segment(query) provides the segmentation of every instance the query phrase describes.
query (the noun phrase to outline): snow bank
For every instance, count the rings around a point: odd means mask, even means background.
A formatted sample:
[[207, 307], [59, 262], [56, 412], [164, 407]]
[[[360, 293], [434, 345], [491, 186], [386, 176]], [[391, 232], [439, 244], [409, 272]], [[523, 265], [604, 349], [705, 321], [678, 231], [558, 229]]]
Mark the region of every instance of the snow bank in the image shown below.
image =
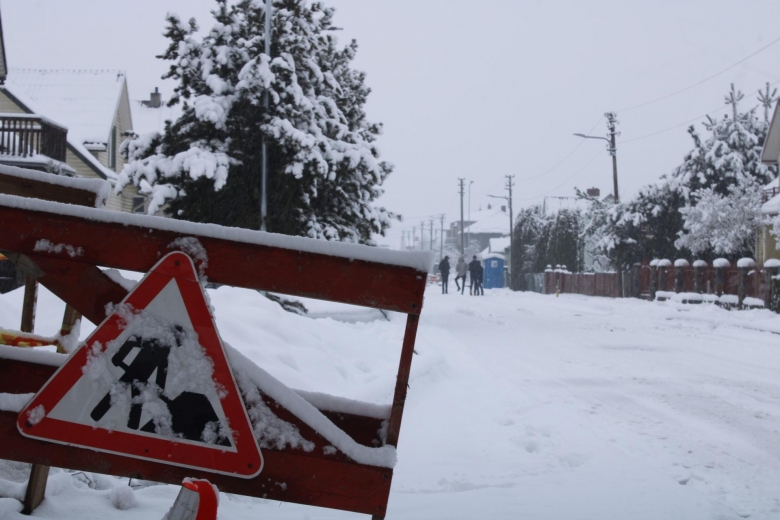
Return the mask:
[[28, 179], [34, 181], [43, 182], [58, 186], [77, 189], [92, 192], [96, 194], [96, 207], [102, 208], [109, 195], [111, 187], [107, 181], [96, 179], [75, 178], [62, 176], [44, 172], [0, 164], [0, 174], [20, 178]]
[[713, 261], [713, 267], [718, 268], [726, 268], [730, 267], [730, 262], [727, 260], [723, 258], [718, 258]]
[[669, 299], [681, 303], [702, 303], [704, 300], [702, 295], [698, 293], [686, 292], [681, 293], [675, 294]]
[[432, 269], [435, 256], [433, 252], [421, 251], [399, 251], [357, 244], [335, 242], [228, 227], [212, 224], [202, 224], [146, 215], [109, 211], [1, 194], [0, 201], [1, 206], [81, 218], [99, 222], [119, 224], [153, 230], [169, 231], [183, 235], [200, 236], [311, 253], [412, 268], [420, 272], [427, 273]]
[[718, 301], [721, 303], [729, 305], [738, 305], [739, 303], [739, 299], [737, 295], [736, 295], [725, 294], [720, 296]]
[[748, 268], [753, 267], [756, 265], [754, 260], [750, 258], [740, 258], [737, 262], [737, 267], [740, 268]]
[[743, 301], [744, 306], [755, 307], [764, 307], [765, 304], [764, 301], [758, 298], [750, 297], [745, 297]]

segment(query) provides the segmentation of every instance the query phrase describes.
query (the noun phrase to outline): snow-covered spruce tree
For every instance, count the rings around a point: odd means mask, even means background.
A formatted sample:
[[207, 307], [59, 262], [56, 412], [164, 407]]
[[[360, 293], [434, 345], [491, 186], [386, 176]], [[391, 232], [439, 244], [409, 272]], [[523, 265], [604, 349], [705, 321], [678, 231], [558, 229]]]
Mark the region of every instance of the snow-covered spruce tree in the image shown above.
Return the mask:
[[538, 254], [543, 252], [538, 246], [547, 218], [543, 215], [541, 206], [532, 206], [519, 211], [514, 223], [512, 245], [513, 249], [511, 253], [512, 269], [515, 279], [514, 287], [518, 290], [527, 290], [524, 274], [543, 272], [536, 270]]
[[[241, 0], [230, 6], [226, 0], [217, 0], [212, 28], [201, 37], [194, 19], [185, 24], [176, 15], [169, 15], [166, 36], [171, 43], [161, 58], [171, 63], [166, 77], [179, 81], [170, 103], [184, 105], [181, 117], [167, 125], [163, 134], [144, 135], [124, 143], [122, 149], [129, 162], [121, 173], [117, 188], [133, 183], [151, 197], [150, 213], [162, 208], [174, 218], [258, 229], [260, 225], [261, 142], [265, 136], [269, 152], [268, 201], [268, 231], [336, 240], [370, 243], [372, 233], [383, 233], [395, 215], [373, 204], [382, 193], [381, 185], [393, 167], [380, 159], [375, 139], [381, 132], [381, 125], [368, 122], [363, 108], [369, 93], [364, 74], [350, 68], [358, 46], [354, 41], [341, 49], [330, 31], [334, 10], [306, 0], [274, 0], [272, 47], [272, 60], [264, 52], [264, 0]], [[270, 92], [270, 108], [263, 108], [264, 93]]]
[[609, 258], [612, 270], [616, 267], [617, 250], [620, 246], [621, 258], [624, 267], [631, 264], [630, 259], [637, 257], [637, 241], [634, 237], [641, 234], [640, 227], [645, 221], [644, 215], [636, 209], [634, 203], [615, 203], [612, 199], [602, 200], [590, 196], [577, 189], [577, 196], [590, 204], [584, 216], [585, 223], [582, 233], [584, 237], [588, 237], [591, 249], [590, 253], [594, 256], [603, 256]]

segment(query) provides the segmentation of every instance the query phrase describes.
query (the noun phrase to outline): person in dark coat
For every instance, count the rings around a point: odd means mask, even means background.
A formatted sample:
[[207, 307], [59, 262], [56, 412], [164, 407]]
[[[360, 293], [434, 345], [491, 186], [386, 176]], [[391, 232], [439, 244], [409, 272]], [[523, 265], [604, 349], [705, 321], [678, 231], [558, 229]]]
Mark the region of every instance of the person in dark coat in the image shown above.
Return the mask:
[[479, 290], [479, 282], [480, 278], [479, 274], [481, 266], [479, 261], [477, 259], [476, 255], [474, 255], [472, 260], [469, 264], [468, 267], [470, 278], [470, 294], [473, 295], [478, 294]]
[[439, 268], [441, 276], [442, 284], [442, 293], [447, 295], [448, 291], [448, 279], [450, 270], [449, 257], [445, 255], [439, 264]]
[[478, 285], [479, 295], [484, 295], [483, 281], [484, 279], [484, 268], [481, 262], [479, 264], [479, 270], [478, 275], [476, 281]]

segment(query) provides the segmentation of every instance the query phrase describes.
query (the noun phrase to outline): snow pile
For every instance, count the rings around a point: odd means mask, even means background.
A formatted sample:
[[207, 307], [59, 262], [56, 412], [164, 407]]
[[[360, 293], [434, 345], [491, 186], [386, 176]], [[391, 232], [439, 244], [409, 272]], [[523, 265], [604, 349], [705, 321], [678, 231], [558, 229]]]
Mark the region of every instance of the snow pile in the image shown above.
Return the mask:
[[660, 267], [668, 267], [672, 265], [672, 263], [670, 260], [666, 259], [662, 259], [658, 261], [657, 266]]
[[730, 267], [730, 263], [727, 259], [721, 258], [717, 258], [712, 262], [713, 267], [718, 268], [728, 268]]
[[109, 277], [113, 281], [122, 287], [129, 292], [135, 287], [136, 281], [126, 278], [122, 274], [119, 270], [113, 269], [103, 269], [103, 273]]
[[48, 252], [58, 254], [62, 253], [64, 251], [69, 257], [73, 258], [83, 256], [84, 252], [83, 247], [77, 247], [67, 244], [55, 244], [46, 239], [39, 239], [34, 246], [34, 251], [39, 252]]
[[122, 510], [126, 510], [134, 508], [138, 506], [138, 501], [132, 488], [128, 486], [115, 487], [110, 491], [109, 496], [112, 505], [117, 509]]
[[735, 306], [739, 304], [739, 297], [736, 295], [726, 294], [724, 294], [720, 296], [718, 301], [723, 304]]
[[704, 300], [702, 295], [698, 293], [686, 292], [675, 294], [670, 298], [673, 301], [681, 303], [702, 303]]
[[767, 268], [776, 268], [780, 267], [780, 261], [779, 259], [771, 258], [772, 259], [767, 259], [764, 263], [764, 267]]
[[649, 266], [652, 267], [657, 267], [660, 260], [658, 259], [653, 259], [649, 262]]
[[764, 301], [758, 298], [750, 297], [745, 297], [743, 301], [743, 305], [750, 307], [764, 307], [765, 303]]
[[689, 267], [690, 265], [688, 261], [684, 259], [676, 259], [674, 263], [674, 267], [680, 268]]
[[676, 292], [664, 291], [656, 291], [655, 296], [656, 294], [656, 301], [665, 301], [671, 299], [676, 296]]
[[34, 397], [33, 393], [14, 394], [8, 393], [0, 393], [0, 411], [13, 412], [17, 413], [21, 411], [28, 402]]
[[705, 268], [708, 266], [707, 262], [703, 260], [698, 259], [694, 261], [693, 266], [696, 268]]
[[737, 262], [737, 267], [740, 268], [748, 268], [753, 267], [756, 265], [754, 260], [750, 258], [740, 258]]

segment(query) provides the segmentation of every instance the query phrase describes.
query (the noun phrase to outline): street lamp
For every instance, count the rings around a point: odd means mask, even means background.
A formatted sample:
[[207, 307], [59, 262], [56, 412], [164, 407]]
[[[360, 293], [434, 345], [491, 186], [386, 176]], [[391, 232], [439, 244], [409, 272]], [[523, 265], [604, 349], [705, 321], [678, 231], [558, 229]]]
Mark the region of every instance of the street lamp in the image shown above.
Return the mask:
[[[609, 132], [608, 134], [609, 138], [600, 136], [592, 136], [579, 133], [572, 134], [576, 136], [587, 139], [599, 139], [607, 141], [608, 145], [607, 149], [612, 158], [613, 172], [613, 195], [615, 204], [619, 203], [618, 179], [617, 174], [616, 151], [616, 143], [615, 139], [618, 134], [616, 130], [617, 119], [616, 118], [616, 113], [608, 111], [605, 115]], [[619, 297], [623, 297], [623, 286], [622, 263], [620, 247], [616, 244], [616, 254], [618, 281]]]

